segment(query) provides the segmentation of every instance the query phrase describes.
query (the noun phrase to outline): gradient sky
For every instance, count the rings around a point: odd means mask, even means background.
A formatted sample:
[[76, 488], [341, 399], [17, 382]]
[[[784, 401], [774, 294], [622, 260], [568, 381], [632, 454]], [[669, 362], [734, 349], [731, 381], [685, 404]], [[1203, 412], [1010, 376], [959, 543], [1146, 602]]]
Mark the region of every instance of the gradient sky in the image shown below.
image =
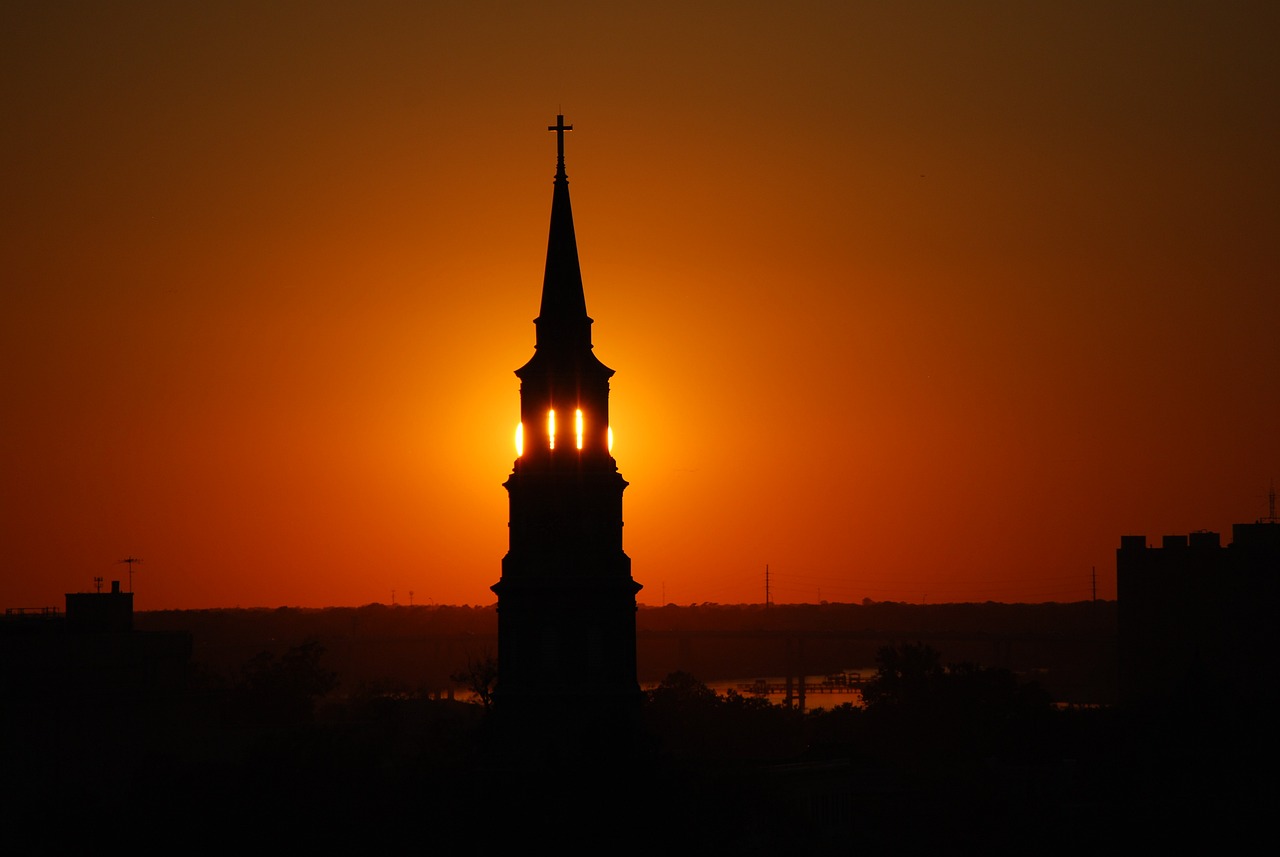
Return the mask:
[[1280, 475], [1280, 51], [1280, 5], [1268, 2], [676, 3], [297, 2], [10, 2], [0, 5], [0, 223], [3, 566], [0, 607], [60, 605], [63, 592], [91, 589], [93, 577], [128, 579], [121, 557], [141, 556], [134, 582], [139, 609], [389, 603], [491, 603], [506, 543], [506, 492], [519, 404], [515, 371], [532, 353], [555, 165], [555, 113], [576, 126], [565, 145], [595, 353], [613, 369], [614, 453], [627, 480], [625, 542], [643, 603], [762, 602], [767, 564], [776, 600], [1035, 601], [1088, 599], [1095, 565], [1100, 597], [1114, 597], [1114, 553], [1121, 535], [1220, 530], [1267, 515], [1267, 486]]

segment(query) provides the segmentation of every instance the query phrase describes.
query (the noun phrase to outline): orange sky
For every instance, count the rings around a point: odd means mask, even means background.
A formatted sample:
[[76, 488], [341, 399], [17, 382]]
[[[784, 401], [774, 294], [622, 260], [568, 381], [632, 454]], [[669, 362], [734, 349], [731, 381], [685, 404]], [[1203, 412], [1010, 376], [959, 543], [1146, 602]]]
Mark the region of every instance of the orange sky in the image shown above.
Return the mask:
[[1121, 535], [1220, 530], [1267, 514], [1267, 485], [1280, 474], [1280, 112], [1279, 7], [1271, 3], [761, 3], [133, 3], [9, 2], [0, 7], [2, 362], [0, 607], [57, 605], [97, 577], [128, 579], [120, 557], [143, 557], [134, 579], [139, 609], [375, 603], [491, 603], [506, 543], [506, 479], [519, 403], [514, 372], [532, 354], [555, 162], [554, 115], [563, 107], [574, 213], [597, 355], [613, 369], [614, 453], [627, 480], [625, 545], [645, 604], [762, 601], [768, 563], [777, 600], [1084, 600], [1096, 565], [1100, 597], [1114, 597], [1114, 551]]

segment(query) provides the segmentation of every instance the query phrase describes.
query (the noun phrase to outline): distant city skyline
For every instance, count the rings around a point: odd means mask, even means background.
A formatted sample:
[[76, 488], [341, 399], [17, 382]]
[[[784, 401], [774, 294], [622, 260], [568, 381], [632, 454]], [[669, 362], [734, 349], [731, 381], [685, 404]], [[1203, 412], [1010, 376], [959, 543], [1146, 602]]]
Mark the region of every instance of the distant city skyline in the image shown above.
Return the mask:
[[568, 173], [596, 354], [613, 368], [610, 428], [628, 482], [624, 542], [642, 603], [763, 602], [766, 564], [774, 601], [1072, 601], [1115, 596], [1115, 551], [1121, 535], [1221, 531], [1268, 515], [1267, 490], [1280, 475], [1280, 288], [1280, 114], [1279, 10], [1266, 3], [896, 3], [700, 4], [463, 8], [404, 1], [358, 5], [9, 4], [0, 12], [6, 125], [0, 259], [4, 276], [0, 513], [6, 545], [0, 607], [44, 606], [133, 569], [137, 610], [231, 606], [353, 606], [372, 602], [490, 604], [507, 539], [505, 478], [513, 466], [519, 368], [531, 352], [555, 163], [549, 116], [574, 124]]

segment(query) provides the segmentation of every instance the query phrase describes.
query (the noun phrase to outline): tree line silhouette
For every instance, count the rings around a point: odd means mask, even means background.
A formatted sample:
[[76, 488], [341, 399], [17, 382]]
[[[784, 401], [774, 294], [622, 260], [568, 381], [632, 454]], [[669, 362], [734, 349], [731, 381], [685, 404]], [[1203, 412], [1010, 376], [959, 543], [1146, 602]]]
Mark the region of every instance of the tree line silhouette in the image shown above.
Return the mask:
[[1162, 823], [1171, 812], [1197, 819], [1215, 811], [1262, 818], [1261, 795], [1235, 767], [1256, 757], [1263, 716], [1208, 697], [1156, 709], [1056, 706], [1038, 686], [1006, 669], [946, 660], [935, 647], [917, 642], [882, 646], [862, 690], [864, 703], [806, 712], [731, 691], [719, 695], [690, 672], [672, 672], [646, 694], [632, 733], [597, 736], [587, 752], [573, 752], [573, 736], [545, 734], [525, 755], [512, 755], [485, 700], [495, 676], [483, 649], [454, 662], [455, 700], [395, 681], [346, 680], [321, 641], [305, 641], [249, 654], [231, 668], [194, 665], [183, 687], [80, 696], [4, 696], [2, 810], [7, 830], [31, 831], [59, 824], [70, 810], [88, 826], [144, 812], [151, 828], [189, 837], [192, 830], [254, 835], [296, 846], [399, 844], [405, 823], [428, 831], [433, 845], [487, 852], [566, 829], [581, 837], [613, 837], [644, 819], [666, 819], [679, 830], [682, 848], [731, 848], [750, 854], [790, 846], [848, 844], [894, 851], [936, 846], [952, 853], [1024, 853], [1048, 842], [1086, 846], [1103, 826], [1122, 832]]

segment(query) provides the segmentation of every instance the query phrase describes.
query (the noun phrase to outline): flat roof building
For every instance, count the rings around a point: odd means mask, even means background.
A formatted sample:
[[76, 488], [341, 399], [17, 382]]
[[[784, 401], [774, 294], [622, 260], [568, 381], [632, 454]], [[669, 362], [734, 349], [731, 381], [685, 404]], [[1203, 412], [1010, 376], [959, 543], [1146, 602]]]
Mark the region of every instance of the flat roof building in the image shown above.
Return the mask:
[[1145, 536], [1122, 536], [1117, 553], [1117, 580], [1120, 700], [1129, 704], [1183, 702], [1196, 695], [1212, 694], [1246, 700], [1272, 694], [1276, 669], [1271, 625], [1280, 567], [1280, 523], [1270, 517], [1251, 524], [1234, 524], [1231, 544], [1223, 547], [1219, 533], [1206, 531], [1164, 536], [1159, 546], [1148, 545]]

